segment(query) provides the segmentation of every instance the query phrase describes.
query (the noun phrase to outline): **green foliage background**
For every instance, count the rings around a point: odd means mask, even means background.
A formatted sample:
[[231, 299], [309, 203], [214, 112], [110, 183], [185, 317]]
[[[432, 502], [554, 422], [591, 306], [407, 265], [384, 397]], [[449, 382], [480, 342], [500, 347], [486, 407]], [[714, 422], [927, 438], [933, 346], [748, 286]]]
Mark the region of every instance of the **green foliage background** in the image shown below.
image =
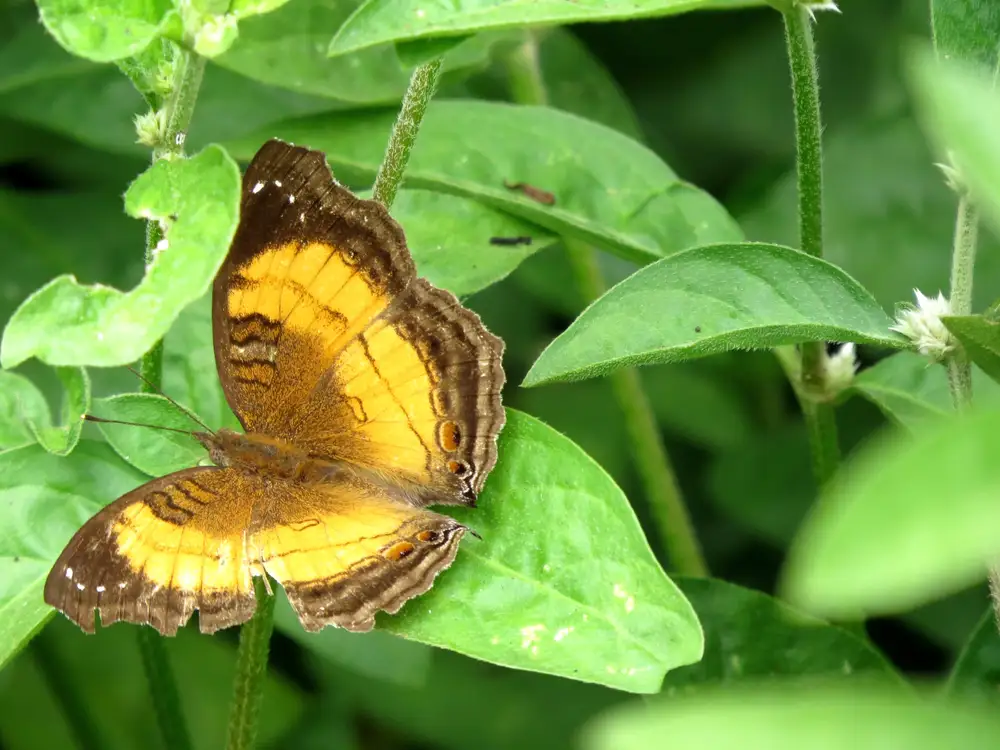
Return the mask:
[[[476, 15], [435, 28], [468, 34], [457, 44], [403, 36], [393, 27], [403, 0], [370, 2], [340, 30], [358, 3], [348, 0], [305, 0], [230, 7], [239, 36], [199, 40], [211, 56], [185, 147], [194, 159], [161, 167], [169, 176], [132, 183], [148, 166], [148, 149], [136, 143], [133, 117], [146, 111], [143, 96], [110, 60], [147, 53], [145, 41], [173, 28], [157, 3], [108, 3], [108, 33], [72, 40], [81, 56], [69, 55], [58, 23], [88, 3], [52, 0], [35, 4], [13, 0], [0, 8], [0, 317], [5, 324], [25, 298], [60, 274], [131, 291], [143, 278], [144, 225], [135, 219], [183, 205], [171, 251], [137, 291], [159, 296], [164, 327], [133, 338], [129, 326], [87, 317], [59, 338], [32, 334], [74, 318], [80, 288], [66, 279], [45, 289], [36, 328], [7, 329], [0, 388], [0, 748], [154, 746], [160, 742], [132, 627], [116, 626], [89, 638], [42, 604], [35, 586], [70, 534], [96, 509], [144, 479], [197, 461], [197, 450], [173, 437], [77, 425], [80, 413], [139, 415], [181, 428], [189, 423], [154, 397], [121, 396], [137, 387], [124, 365], [166, 332], [164, 390], [215, 427], [234, 423], [214, 381], [203, 267], [222, 257], [234, 214], [198, 215], [201, 164], [215, 164], [216, 194], [233, 195], [231, 157], [244, 165], [264, 140], [275, 135], [326, 150], [337, 178], [363, 194], [370, 188], [412, 67], [446, 51], [444, 74], [392, 212], [405, 228], [421, 273], [460, 295], [507, 344], [505, 404], [512, 409], [497, 473], [470, 521], [496, 536], [488, 552], [465, 552], [434, 590], [368, 636], [302, 633], [286, 601], [280, 599], [261, 723], [262, 748], [624, 748], [699, 741], [699, 726], [648, 724], [624, 711], [620, 726], [589, 724], [607, 708], [641, 702], [635, 691], [677, 698], [761, 678], [878, 676], [898, 690], [904, 674], [946, 677], [948, 694], [976, 695], [996, 681], [998, 644], [980, 564], [1000, 550], [996, 531], [975, 534], [993, 511], [996, 476], [971, 473], [963, 460], [980, 451], [979, 466], [994, 462], [987, 442], [998, 420], [988, 414], [922, 445], [920, 463], [950, 462], [938, 486], [911, 475], [914, 464], [886, 459], [885, 483], [856, 488], [856, 498], [895, 496], [900, 519], [921, 489], [984, 498], [953, 543], [967, 553], [944, 572], [927, 545], [858, 595], [857, 607], [882, 617], [840, 627], [813, 620], [777, 599], [786, 552], [795, 560], [811, 537], [791, 545], [817, 496], [806, 431], [794, 394], [769, 347], [814, 340], [858, 341], [863, 370], [836, 404], [842, 444], [847, 455], [891, 430], [916, 432], [953, 410], [943, 367], [930, 367], [887, 329], [897, 303], [947, 287], [956, 200], [935, 164], [943, 157], [921, 129], [903, 52], [932, 29], [926, 0], [841, 0], [841, 14], [818, 13], [826, 178], [826, 263], [797, 252], [795, 149], [787, 60], [780, 13], [748, 2], [676, 3], [672, 16], [626, 20], [595, 5], [594, 23], [572, 25], [580, 16]], [[711, 570], [711, 578], [675, 575], [608, 372], [635, 363]], [[236, 632], [205, 638], [191, 625], [167, 646], [196, 748], [220, 746], [236, 653]], [[533, 31], [549, 109], [505, 105], [520, 98], [514, 59], [529, 20], [548, 24]], [[935, 747], [932, 724], [949, 740], [980, 730], [980, 715], [925, 714], [903, 707], [892, 725], [913, 729], [912, 747]], [[532, 627], [587, 610], [601, 626], [586, 644], [535, 654]], [[766, 695], [719, 702], [716, 724], [753, 744], [753, 722], [777, 703]], [[982, 344], [976, 395], [995, 396], [997, 335], [978, 317], [954, 333]], [[589, 310], [570, 258], [582, 245], [598, 248], [598, 266], [608, 286], [629, 278]], [[975, 311], [999, 296], [1000, 256], [994, 237], [984, 228], [976, 270]], [[800, 568], [810, 582], [886, 540], [881, 529], [852, 548], [823, 547]], [[494, 177], [524, 173], [561, 198], [550, 210], [506, 190]], [[502, 595], [483, 594], [497, 576], [543, 591], [533, 608], [511, 612]], [[845, 698], [832, 687], [821, 718], [789, 712], [789, 728], [843, 724]], [[842, 583], [855, 596], [870, 559], [861, 556]], [[492, 247], [489, 236], [532, 236], [531, 247]], [[625, 627], [618, 608], [638, 591], [641, 609]], [[800, 583], [796, 602], [826, 606]], [[921, 517], [946, 528], [948, 507]], [[884, 580], [899, 581], [899, 597], [884, 596]], [[665, 15], [670, 2], [650, 2], [651, 14]], [[83, 347], [100, 330], [112, 343]]]

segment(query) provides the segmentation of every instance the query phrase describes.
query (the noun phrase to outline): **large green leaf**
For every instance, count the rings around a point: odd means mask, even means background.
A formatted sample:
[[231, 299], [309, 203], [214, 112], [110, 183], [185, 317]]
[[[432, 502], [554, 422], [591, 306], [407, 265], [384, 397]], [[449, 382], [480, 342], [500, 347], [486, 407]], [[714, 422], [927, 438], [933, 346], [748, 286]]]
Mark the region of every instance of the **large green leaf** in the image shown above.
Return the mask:
[[930, 418], [941, 417], [954, 411], [953, 401], [949, 390], [945, 368], [914, 352], [900, 351], [857, 374], [847, 393], [857, 393], [874, 403], [891, 419], [902, 426], [914, 429]]
[[946, 59], [957, 59], [975, 61], [991, 68], [996, 68], [1000, 51], [1000, 6], [990, 0], [931, 0], [931, 17], [934, 42], [937, 52]]
[[756, 685], [663, 702], [653, 706], [627, 706], [600, 717], [587, 731], [581, 746], [585, 750], [649, 750], [668, 736], [672, 746], [716, 750], [740, 747], [782, 750], [950, 750], [957, 747], [979, 750], [1000, 749], [1000, 720], [990, 711], [932, 698], [922, 699], [896, 687], [845, 684], [834, 686], [786, 685]]
[[[690, 246], [741, 239], [738, 226], [712, 197], [682, 180], [650, 150], [618, 132], [555, 109], [475, 101], [434, 101], [429, 107], [406, 171], [406, 184], [469, 196], [545, 227], [555, 233], [576, 236], [629, 259], [646, 262]], [[387, 138], [398, 112], [394, 109], [360, 113], [323, 115], [278, 123], [229, 145], [234, 156], [249, 159], [266, 138], [275, 136], [325, 151], [340, 179], [350, 182], [373, 178], [381, 162]], [[526, 183], [555, 195], [555, 205], [544, 205], [515, 190], [505, 188], [505, 183]]]
[[984, 578], [987, 566], [1000, 557], [1000, 507], [995, 500], [1000, 489], [1000, 463], [996, 459], [996, 436], [1000, 430], [1000, 411], [988, 409], [925, 424], [914, 434], [893, 432], [857, 454], [826, 488], [790, 552], [785, 585], [790, 599], [812, 611], [828, 616], [897, 613], [950, 593]]
[[949, 674], [945, 689], [949, 693], [976, 696], [995, 702], [1000, 678], [1000, 635], [998, 631], [995, 610], [989, 606], [964, 645]]
[[807, 616], [763, 593], [718, 580], [683, 577], [676, 581], [697, 612], [706, 634], [705, 656], [699, 662], [670, 673], [665, 680], [664, 692], [669, 695], [692, 691], [720, 683], [736, 683], [771, 677], [808, 676], [843, 677], [860, 673], [875, 674], [901, 679], [888, 661], [871, 645], [853, 633]]
[[528, 415], [509, 410], [500, 445], [500, 460], [486, 486], [477, 510], [453, 513], [483, 536], [463, 544], [454, 567], [442, 575], [432, 590], [394, 616], [380, 618], [381, 626], [417, 641], [444, 647], [494, 663], [558, 675], [638, 693], [658, 692], [665, 672], [700, 659], [704, 639], [692, 608], [656, 562], [626, 498], [604, 471], [568, 439]]
[[76, 446], [82, 431], [82, 417], [89, 409], [91, 401], [91, 383], [86, 370], [78, 367], [57, 367], [56, 373], [63, 387], [61, 410], [61, 425], [53, 425], [49, 419], [44, 422], [28, 421], [28, 427], [39, 444], [49, 452], [59, 455], [68, 455]]
[[63, 47], [73, 54], [96, 61], [105, 62], [123, 58], [141, 52], [162, 31], [167, 20], [173, 14], [170, 0], [38, 0], [41, 20], [45, 27]]
[[0, 453], [0, 666], [7, 662], [35, 632], [52, 612], [42, 599], [43, 584], [52, 564], [75, 531], [103, 505], [135, 487], [145, 477], [122, 461], [106, 444], [83, 439], [71, 455], [63, 458], [47, 453], [37, 444]]
[[910, 71], [914, 92], [924, 124], [940, 150], [947, 153], [950, 161], [958, 171], [961, 180], [969, 189], [973, 198], [996, 227], [1000, 227], [1000, 135], [992, 124], [1000, 119], [1000, 94], [993, 87], [993, 70], [975, 70], [964, 65], [938, 60], [927, 51], [912, 58]]
[[330, 55], [338, 55], [388, 42], [429, 37], [451, 36], [489, 29], [529, 25], [561, 25], [580, 22], [616, 20], [671, 15], [699, 9], [735, 8], [759, 4], [753, 0], [581, 0], [571, 3], [549, 0], [462, 0], [445, 4], [428, 3], [417, 0], [369, 0], [343, 25], [330, 45]]
[[697, 247], [653, 263], [612, 288], [584, 312], [542, 353], [525, 378], [524, 386], [598, 376], [624, 366], [681, 361], [734, 349], [762, 349], [793, 343], [830, 340], [875, 343], [891, 347], [902, 347], [902, 340], [889, 331], [891, 321], [868, 292], [837, 267], [790, 248], [770, 244], [746, 243]]
[[970, 315], [966, 316], [944, 316], [942, 321], [951, 333], [960, 341], [967, 356], [995, 381], [1000, 382], [1000, 321], [992, 315]]
[[47, 425], [51, 423], [51, 413], [46, 399], [30, 380], [18, 374], [0, 370], [0, 452], [13, 448], [29, 445], [37, 441], [30, 425]]
[[80, 285], [73, 276], [61, 276], [40, 289], [25, 301], [9, 321], [0, 346], [0, 363], [10, 368], [33, 356], [51, 364], [113, 366], [135, 361], [163, 336], [184, 307], [204, 294], [227, 250], [237, 223], [240, 177], [237, 166], [220, 147], [209, 147], [191, 159], [158, 162], [132, 184], [126, 195], [126, 210], [133, 216], [159, 220], [167, 225], [166, 235], [143, 281], [127, 294], [109, 287]]

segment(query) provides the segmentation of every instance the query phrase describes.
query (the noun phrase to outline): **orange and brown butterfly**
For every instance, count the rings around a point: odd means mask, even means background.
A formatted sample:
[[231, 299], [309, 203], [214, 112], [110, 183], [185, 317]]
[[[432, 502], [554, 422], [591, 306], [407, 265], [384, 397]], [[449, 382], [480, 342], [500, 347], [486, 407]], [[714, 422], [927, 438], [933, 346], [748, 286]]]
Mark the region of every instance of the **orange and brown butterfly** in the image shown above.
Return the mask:
[[431, 505], [473, 505], [497, 459], [496, 441], [505, 419], [501, 403], [503, 343], [451, 294], [418, 277], [401, 228], [380, 203], [359, 199], [333, 180], [323, 153], [273, 140], [261, 147], [243, 177], [240, 224], [213, 287], [214, 351], [222, 389], [245, 431], [194, 432], [215, 465], [194, 467], [148, 482], [102, 509], [79, 530], [57, 560], [45, 583], [44, 599], [90, 633], [95, 630], [95, 611], [103, 624], [124, 621], [151, 625], [163, 634], [174, 634], [198, 609], [200, 630], [207, 633], [245, 622], [255, 610], [254, 576], [270, 576], [280, 582], [305, 629], [315, 631], [329, 624], [360, 632], [372, 629], [378, 611], [394, 612], [432, 585], [437, 574], [452, 563], [467, 526], [426, 508]]

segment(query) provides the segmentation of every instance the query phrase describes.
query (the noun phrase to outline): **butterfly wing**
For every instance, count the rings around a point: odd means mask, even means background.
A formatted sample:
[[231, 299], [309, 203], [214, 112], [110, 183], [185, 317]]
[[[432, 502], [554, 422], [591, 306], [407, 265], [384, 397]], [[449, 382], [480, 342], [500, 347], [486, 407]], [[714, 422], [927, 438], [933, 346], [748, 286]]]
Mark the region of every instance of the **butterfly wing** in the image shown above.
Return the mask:
[[401, 228], [380, 204], [358, 199], [332, 179], [323, 154], [272, 140], [262, 148], [244, 175], [241, 221], [231, 250], [214, 286], [215, 352], [220, 375], [229, 403], [246, 429], [289, 440], [314, 455], [353, 463], [395, 487], [410, 503], [473, 503], [496, 459], [496, 438], [505, 420], [499, 395], [504, 381], [501, 340], [489, 333], [476, 315], [449, 293], [418, 279]]
[[394, 614], [405, 602], [430, 588], [437, 574], [452, 563], [466, 527], [453, 519], [400, 502], [375, 485], [347, 478], [339, 482], [316, 485], [287, 483], [269, 497], [271, 501], [251, 530], [250, 553], [272, 577], [281, 583], [305, 630], [316, 631], [329, 624], [360, 632], [372, 629], [376, 612], [384, 610]]
[[253, 613], [255, 606], [251, 561], [247, 554], [246, 531], [251, 524], [252, 503], [265, 491], [260, 479], [228, 469], [201, 467], [180, 471], [146, 483], [118, 499], [91, 518], [74, 536], [51, 569], [44, 588], [44, 600], [91, 634], [95, 629], [95, 611], [99, 611], [103, 625], [119, 621], [151, 625], [164, 635], [172, 635], [188, 621], [194, 609], [200, 609], [199, 624], [203, 633], [245, 622]]

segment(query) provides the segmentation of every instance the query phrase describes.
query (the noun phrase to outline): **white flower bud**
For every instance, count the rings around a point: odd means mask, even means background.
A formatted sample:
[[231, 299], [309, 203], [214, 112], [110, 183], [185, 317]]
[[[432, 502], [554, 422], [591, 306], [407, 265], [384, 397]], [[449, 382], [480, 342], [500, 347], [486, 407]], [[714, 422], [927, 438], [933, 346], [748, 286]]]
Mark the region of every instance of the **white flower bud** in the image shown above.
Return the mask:
[[896, 322], [890, 329], [899, 332], [915, 343], [919, 352], [935, 361], [940, 361], [957, 346], [955, 339], [942, 322], [940, 318], [951, 314], [950, 301], [940, 292], [936, 298], [928, 298], [915, 288], [916, 306], [906, 305], [897, 313]]

